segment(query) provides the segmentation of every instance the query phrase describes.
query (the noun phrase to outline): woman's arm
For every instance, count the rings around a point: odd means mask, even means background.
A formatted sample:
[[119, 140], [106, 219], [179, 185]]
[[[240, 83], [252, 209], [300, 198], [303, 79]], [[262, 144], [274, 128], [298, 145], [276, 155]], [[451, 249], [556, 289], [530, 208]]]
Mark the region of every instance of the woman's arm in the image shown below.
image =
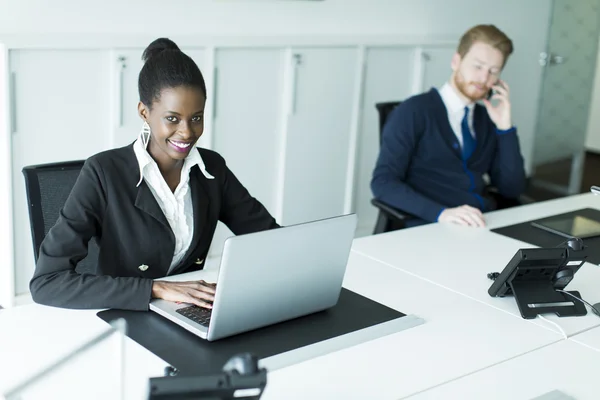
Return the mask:
[[77, 180], [62, 210], [56, 223], [50, 230], [41, 244], [36, 269], [30, 283], [31, 294], [35, 302], [52, 306], [79, 309], [90, 309], [111, 308], [137, 310], [147, 310], [151, 295], [153, 280], [144, 278], [130, 277], [99, 276], [88, 274], [80, 274], [75, 271], [78, 262], [85, 258], [88, 253], [88, 244], [91, 238], [97, 236], [103, 225], [107, 203], [105, 178], [98, 162], [92, 158], [85, 163]]
[[261, 231], [280, 227], [267, 210], [256, 198], [252, 197], [245, 187], [239, 181], [225, 163], [221, 158], [225, 172], [222, 188], [222, 200], [221, 213], [219, 219], [228, 226], [231, 231], [236, 235]]

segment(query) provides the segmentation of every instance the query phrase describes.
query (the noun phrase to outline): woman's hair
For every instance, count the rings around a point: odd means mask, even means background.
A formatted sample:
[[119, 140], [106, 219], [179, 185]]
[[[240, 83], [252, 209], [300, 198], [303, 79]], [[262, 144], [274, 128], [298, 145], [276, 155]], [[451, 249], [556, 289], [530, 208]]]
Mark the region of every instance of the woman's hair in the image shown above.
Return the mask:
[[166, 38], [159, 38], [152, 42], [143, 52], [142, 59], [145, 63], [139, 74], [138, 82], [138, 86], [140, 101], [150, 108], [152, 107], [152, 103], [160, 98], [161, 89], [169, 88], [173, 88], [181, 86], [194, 87], [200, 89], [206, 98], [206, 86], [202, 73], [196, 64], [189, 56], [182, 52], [174, 42]]

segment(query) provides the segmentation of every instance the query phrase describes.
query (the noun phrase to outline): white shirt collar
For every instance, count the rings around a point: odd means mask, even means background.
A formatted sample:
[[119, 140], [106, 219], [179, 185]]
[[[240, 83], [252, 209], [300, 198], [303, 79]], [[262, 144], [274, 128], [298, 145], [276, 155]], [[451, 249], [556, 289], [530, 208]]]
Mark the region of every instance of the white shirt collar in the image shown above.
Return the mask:
[[454, 88], [450, 83], [446, 82], [439, 91], [439, 93], [450, 114], [460, 114], [462, 118], [464, 114], [464, 108], [468, 106], [470, 114], [475, 104], [473, 102], [467, 103], [460, 97]]
[[[140, 178], [136, 186], [137, 187], [140, 185], [144, 177], [145, 166], [155, 162], [146, 149], [145, 150], [139, 137], [134, 144], [133, 147], [136, 158], [138, 162], [140, 174]], [[203, 174], [207, 179], [214, 179], [214, 177], [206, 171], [206, 167], [198, 150], [194, 147], [189, 153], [184, 162], [183, 169], [189, 171], [193, 166], [197, 165]]]

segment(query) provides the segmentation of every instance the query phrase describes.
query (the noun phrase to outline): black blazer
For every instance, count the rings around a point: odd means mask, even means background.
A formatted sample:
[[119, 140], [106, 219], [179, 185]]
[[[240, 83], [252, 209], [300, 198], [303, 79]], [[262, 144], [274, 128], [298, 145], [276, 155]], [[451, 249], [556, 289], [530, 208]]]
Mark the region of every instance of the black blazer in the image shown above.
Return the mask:
[[[132, 145], [99, 153], [86, 161], [54, 227], [50, 229], [41, 245], [34, 275], [30, 283], [30, 289], [35, 302], [59, 307], [74, 308], [112, 308], [136, 310], [148, 310], [153, 279], [166, 276], [174, 253], [175, 238], [167, 220], [145, 181], [136, 187], [139, 177], [139, 166]], [[196, 165], [190, 171], [190, 186], [194, 216], [193, 238], [189, 250], [172, 274], [202, 269], [218, 221], [225, 223], [235, 235], [260, 231], [278, 227], [277, 223], [261, 203], [253, 198], [227, 167], [223, 158], [215, 152], [198, 148], [208, 172], [216, 179], [207, 179]], [[76, 265], [88, 254], [88, 242], [95, 236], [100, 249], [95, 274], [75, 272]], [[139, 268], [143, 265], [149, 266], [145, 271]]]

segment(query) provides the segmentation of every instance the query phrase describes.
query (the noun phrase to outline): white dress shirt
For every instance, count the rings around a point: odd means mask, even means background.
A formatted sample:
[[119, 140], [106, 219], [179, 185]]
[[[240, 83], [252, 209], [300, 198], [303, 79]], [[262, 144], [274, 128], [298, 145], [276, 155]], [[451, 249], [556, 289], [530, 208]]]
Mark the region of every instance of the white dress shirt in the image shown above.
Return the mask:
[[475, 138], [476, 134], [473, 128], [473, 115], [474, 103], [465, 103], [459, 96], [454, 88], [449, 83], [445, 83], [438, 91], [447, 110], [450, 125], [455, 134], [461, 149], [463, 146], [463, 141], [461, 124], [465, 113], [465, 107], [469, 107], [468, 122], [471, 135]]
[[157, 164], [144, 147], [139, 137], [133, 146], [140, 170], [140, 179], [137, 184], [138, 187], [144, 179], [163, 212], [173, 232], [175, 239], [175, 246], [173, 258], [167, 274], [173, 270], [184, 257], [190, 246], [193, 234], [194, 225], [192, 199], [189, 187], [189, 174], [192, 167], [197, 165], [207, 179], [215, 179], [207, 172], [200, 154], [194, 146], [184, 161], [179, 184], [173, 193], [170, 189], [160, 171]]

